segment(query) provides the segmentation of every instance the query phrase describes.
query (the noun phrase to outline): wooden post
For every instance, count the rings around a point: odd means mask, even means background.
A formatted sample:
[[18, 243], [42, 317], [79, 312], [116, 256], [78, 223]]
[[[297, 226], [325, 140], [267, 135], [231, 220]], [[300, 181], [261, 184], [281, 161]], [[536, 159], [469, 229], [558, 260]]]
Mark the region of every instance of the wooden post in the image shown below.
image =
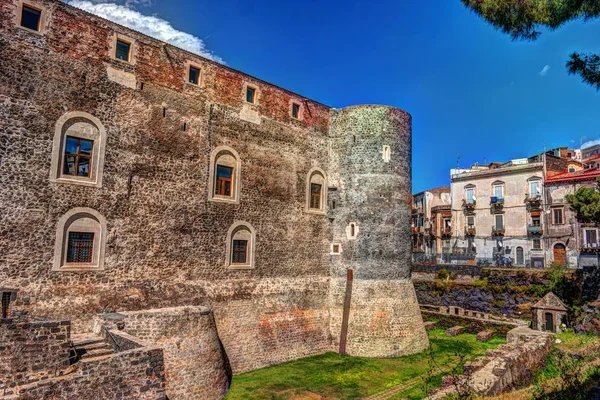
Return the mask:
[[339, 352], [341, 354], [346, 354], [346, 347], [348, 328], [348, 324], [349, 316], [351, 301], [352, 285], [353, 277], [353, 270], [348, 268], [347, 273], [347, 278], [345, 296], [343, 312], [342, 324], [340, 341]]

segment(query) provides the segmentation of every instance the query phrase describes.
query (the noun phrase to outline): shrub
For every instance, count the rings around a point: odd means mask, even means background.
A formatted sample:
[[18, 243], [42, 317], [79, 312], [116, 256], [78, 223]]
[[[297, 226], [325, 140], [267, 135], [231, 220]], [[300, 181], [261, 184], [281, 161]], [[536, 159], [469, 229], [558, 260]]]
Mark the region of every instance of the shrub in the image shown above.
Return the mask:
[[450, 272], [446, 269], [442, 269], [438, 271], [437, 276], [438, 279], [446, 279], [450, 276]]

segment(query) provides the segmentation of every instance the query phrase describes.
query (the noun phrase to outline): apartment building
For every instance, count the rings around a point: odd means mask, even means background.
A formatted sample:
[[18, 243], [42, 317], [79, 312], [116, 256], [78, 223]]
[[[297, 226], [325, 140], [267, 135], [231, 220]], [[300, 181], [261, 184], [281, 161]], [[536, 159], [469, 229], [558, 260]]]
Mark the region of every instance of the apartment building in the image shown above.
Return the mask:
[[[412, 235], [413, 251], [415, 260], [426, 258], [433, 258], [437, 255], [442, 253], [442, 249], [444, 244], [450, 245], [446, 232], [448, 231], [451, 225], [451, 190], [449, 186], [444, 186], [424, 191], [413, 195], [412, 224]], [[442, 243], [445, 239], [448, 243]]]

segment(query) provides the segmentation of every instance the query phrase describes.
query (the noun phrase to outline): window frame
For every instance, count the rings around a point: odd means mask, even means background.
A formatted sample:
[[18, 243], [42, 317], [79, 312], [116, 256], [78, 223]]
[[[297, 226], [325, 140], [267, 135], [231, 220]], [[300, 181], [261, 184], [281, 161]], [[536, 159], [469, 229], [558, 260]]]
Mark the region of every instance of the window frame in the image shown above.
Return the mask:
[[[494, 226], [496, 230], [503, 230], [505, 229], [504, 218], [504, 214], [494, 214]], [[500, 227], [499, 227], [497, 223], [499, 216], [501, 219], [502, 223]]]
[[[255, 268], [256, 231], [252, 225], [244, 221], [237, 221], [232, 224], [227, 233], [226, 246], [225, 267], [230, 270], [247, 270]], [[245, 240], [248, 242], [246, 246], [246, 263], [233, 263], [234, 241], [238, 241], [240, 240]]]
[[[340, 243], [332, 243], [330, 247], [330, 255], [341, 255], [342, 251], [342, 247]], [[336, 252], [336, 248], [337, 246], [337, 250]]]
[[[189, 60], [191, 61], [186, 61], [185, 65], [185, 69], [183, 74], [183, 78], [186, 85], [190, 85], [190, 87], [200, 87], [200, 88], [204, 86], [204, 77], [203, 70], [200, 64], [196, 62]], [[198, 83], [194, 83], [190, 81], [191, 73], [192, 68], [198, 71]]]
[[[492, 197], [495, 197], [499, 199], [504, 199], [505, 191], [505, 187], [504, 183], [494, 183], [492, 186]], [[500, 188], [501, 195], [499, 196], [496, 195], [496, 189], [499, 188]]]
[[[598, 247], [599, 242], [598, 237], [598, 230], [594, 228], [583, 228], [584, 235], [583, 236], [585, 246], [590, 248], [594, 247]], [[588, 232], [594, 232], [596, 246], [592, 246], [592, 242], [588, 242]]]
[[[46, 7], [42, 4], [36, 1], [32, 0], [33, 1], [17, 1], [16, 3], [17, 7], [15, 13], [14, 21], [17, 28], [24, 30], [24, 31], [36, 34], [41, 35], [45, 34], [47, 25], [46, 21], [47, 13]], [[36, 11], [40, 12], [40, 16], [38, 22], [38, 26], [37, 30], [32, 29], [22, 25], [23, 11], [25, 7]]]
[[[220, 202], [234, 204], [239, 204], [241, 196], [241, 189], [242, 185], [241, 178], [241, 159], [237, 151], [227, 146], [218, 146], [211, 153], [209, 170], [208, 195], [209, 201]], [[232, 175], [231, 196], [221, 195], [216, 195], [217, 181], [217, 170], [219, 165], [233, 168]], [[222, 161], [222, 157], [230, 156], [235, 161], [231, 162]]]
[[[94, 140], [79, 137], [75, 136], [65, 135], [65, 145], [63, 151], [63, 170], [61, 176], [74, 177], [90, 178], [92, 173], [93, 168], [92, 164], [93, 160]], [[65, 172], [66, 165], [68, 156], [74, 157], [75, 161], [75, 174], [69, 174]], [[82, 158], [88, 160], [88, 175], [79, 175], [78, 170], [79, 172], [80, 160]], [[90, 142], [92, 144], [90, 153], [89, 155], [81, 154], [81, 141]], [[68, 152], [67, 148], [67, 144], [70, 139], [74, 139], [78, 141], [77, 149], [76, 153]]]
[[[540, 238], [533, 238], [532, 241], [532, 250], [542, 250], [542, 242]], [[536, 241], [539, 245], [540, 246], [536, 246]]]
[[[476, 227], [475, 224], [476, 220], [474, 215], [467, 215], [466, 217], [465, 224], [467, 228]], [[473, 222], [473, 224], [469, 224], [469, 219], [472, 218]]]
[[[324, 171], [319, 168], [314, 167], [307, 173], [306, 188], [305, 211], [308, 213], [322, 215], [326, 214], [327, 208], [327, 179]], [[312, 208], [313, 200], [312, 185], [317, 184], [321, 185], [320, 197], [320, 201], [319, 208]]]
[[[300, 120], [301, 104], [293, 101], [291, 103], [291, 116], [293, 119]], [[294, 111], [296, 108], [296, 115], [294, 115]]]
[[[542, 181], [539, 179], [535, 178], [530, 180], [529, 179], [528, 185], [529, 197], [532, 198], [541, 198], [542, 194]], [[533, 192], [532, 188], [534, 184], [536, 184], [538, 188], [538, 192], [534, 197]]]
[[[564, 217], [564, 207], [552, 207], [552, 224], [555, 225], [563, 225], [565, 224]], [[556, 212], [559, 211], [560, 211], [560, 222], [557, 222], [556, 216]]]
[[[245, 88], [244, 99], [246, 103], [256, 105], [257, 103], [257, 92], [258, 92], [256, 87], [248, 84]], [[251, 101], [248, 101], [248, 97], [249, 91], [252, 91], [252, 96]]]
[[[107, 224], [105, 219], [100, 213], [93, 209], [80, 207], [72, 209], [60, 217], [57, 223], [54, 252], [54, 257], [52, 271], [76, 271], [83, 272], [104, 270], [105, 253], [107, 234]], [[85, 233], [94, 233], [91, 262], [68, 262], [69, 238], [70, 232]]]
[[[115, 46], [115, 51], [114, 58], [119, 60], [122, 61], [129, 63], [131, 59], [132, 45], [132, 43], [128, 41], [118, 38], [117, 38]], [[126, 59], [118, 57], [119, 51], [119, 44], [122, 44], [127, 46], [127, 51], [126, 55], [127, 57]]]
[[[131, 37], [118, 32], [114, 32], [111, 38], [109, 49], [109, 58], [120, 63], [131, 65], [135, 65], [137, 58], [137, 41]], [[117, 46], [118, 42], [122, 42], [128, 44], [129, 46], [128, 60], [121, 59], [116, 57], [117, 51]]]
[[[50, 173], [50, 181], [56, 183], [62, 183], [89, 186], [98, 188], [102, 187], [105, 150], [107, 139], [107, 135], [106, 130], [99, 119], [87, 113], [79, 111], [75, 111], [64, 114], [56, 123], [53, 144]], [[93, 142], [92, 153], [90, 159], [90, 173], [88, 177], [82, 176], [64, 174], [64, 167], [67, 137], [73, 137], [79, 139], [88, 140]], [[72, 125], [67, 125], [72, 121], [74, 124], [78, 122], [84, 122], [95, 128], [98, 132], [91, 133], [84, 131], [79, 131], [73, 132], [69, 130]]]

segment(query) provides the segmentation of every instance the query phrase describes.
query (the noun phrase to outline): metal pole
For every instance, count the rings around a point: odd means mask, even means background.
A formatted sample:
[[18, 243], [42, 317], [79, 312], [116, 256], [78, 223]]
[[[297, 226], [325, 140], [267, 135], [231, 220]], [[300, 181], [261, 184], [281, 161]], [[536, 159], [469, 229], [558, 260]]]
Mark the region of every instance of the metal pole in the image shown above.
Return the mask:
[[340, 341], [339, 352], [341, 354], [346, 354], [346, 348], [348, 329], [349, 311], [350, 313], [351, 298], [353, 275], [353, 269], [347, 269], [347, 278], [345, 296], [343, 312], [342, 325]]

